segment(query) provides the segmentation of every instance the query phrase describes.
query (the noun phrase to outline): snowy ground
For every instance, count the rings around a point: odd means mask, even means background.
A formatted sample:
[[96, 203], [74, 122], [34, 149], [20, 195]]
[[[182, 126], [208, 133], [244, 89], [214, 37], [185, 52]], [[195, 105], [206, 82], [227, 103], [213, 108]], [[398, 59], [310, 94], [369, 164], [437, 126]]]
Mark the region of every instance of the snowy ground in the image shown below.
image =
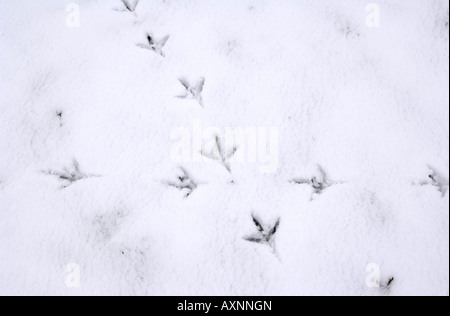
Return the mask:
[[[372, 7], [368, 1], [244, 0], [211, 1], [189, 0], [141, 0], [134, 14], [126, 11], [120, 0], [78, 0], [74, 6], [63, 0], [20, 0], [0, 2], [0, 294], [22, 295], [449, 295], [449, 13], [449, 3], [443, 0], [379, 1]], [[173, 131], [182, 126], [189, 129], [199, 120], [203, 127], [274, 127], [278, 132], [276, 171], [263, 174], [258, 163], [231, 163], [231, 174], [219, 163], [178, 162], [173, 159]], [[177, 78], [184, 76], [193, 82], [204, 76], [203, 108], [194, 100], [175, 98], [184, 90]], [[333, 183], [318, 196], [310, 184], [296, 184], [290, 180], [320, 175], [319, 164]], [[200, 184], [190, 195], [169, 185], [180, 172], [182, 166]], [[157, 41], [171, 35], [163, 49], [166, 58], [136, 45], [146, 43], [146, 33], [151, 33]], [[262, 236], [252, 216], [262, 225], [265, 235], [280, 220], [276, 231], [262, 244], [245, 240]], [[373, 15], [379, 12], [379, 27], [371, 24]], [[59, 178], [72, 176], [72, 170], [78, 181], [70, 182]]]

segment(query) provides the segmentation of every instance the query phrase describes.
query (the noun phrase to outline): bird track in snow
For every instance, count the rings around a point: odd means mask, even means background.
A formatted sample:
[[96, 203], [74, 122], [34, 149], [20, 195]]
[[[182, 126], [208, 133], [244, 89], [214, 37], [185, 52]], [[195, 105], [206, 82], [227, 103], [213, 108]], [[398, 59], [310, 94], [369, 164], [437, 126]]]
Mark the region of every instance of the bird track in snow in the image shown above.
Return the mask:
[[138, 47], [144, 49], [150, 50], [159, 55], [163, 57], [165, 57], [165, 52], [164, 54], [163, 49], [170, 37], [169, 35], [168, 35], [163, 38], [159, 40], [155, 40], [153, 36], [151, 34], [147, 34], [146, 41], [148, 42], [144, 43], [140, 43], [136, 45]]
[[137, 5], [138, 5], [140, 0], [121, 0], [123, 7], [115, 9], [116, 11], [123, 12], [129, 12], [135, 15], [136, 17], [136, 11]]
[[247, 237], [243, 239], [249, 242], [256, 243], [268, 246], [272, 249], [274, 253], [276, 253], [275, 246], [275, 236], [279, 228], [280, 224], [280, 218], [271, 226], [263, 224], [261, 220], [260, 220], [254, 215], [252, 215], [253, 224], [254, 224], [258, 231], [255, 233]]
[[208, 153], [203, 150], [201, 151], [201, 155], [211, 160], [216, 161], [219, 163], [231, 174], [231, 166], [229, 161], [233, 157], [237, 150], [236, 146], [227, 151], [223, 147], [222, 141], [218, 135], [216, 135], [215, 138], [215, 147], [213, 152]]
[[185, 92], [177, 97], [182, 99], [186, 99], [197, 100], [197, 101], [200, 105], [200, 106], [204, 107], [203, 99], [202, 94], [205, 82], [205, 78], [201, 77], [195, 84], [191, 84], [187, 79], [183, 78], [179, 78], [180, 83], [184, 86], [185, 90]]
[[184, 198], [188, 198], [198, 187], [198, 185], [196, 182], [185, 168], [181, 167], [178, 168], [178, 173], [175, 181], [168, 181], [163, 183], [186, 193]]
[[420, 186], [426, 186], [430, 185], [434, 187], [441, 193], [442, 197], [445, 197], [449, 187], [449, 183], [448, 179], [446, 179], [444, 175], [440, 174], [437, 170], [430, 166], [428, 166], [429, 169], [428, 180], [418, 182]]
[[67, 168], [64, 168], [63, 171], [55, 171], [50, 169], [46, 171], [43, 172], [44, 174], [52, 176], [57, 176], [59, 180], [60, 180], [66, 183], [62, 187], [63, 189], [68, 187], [74, 183], [78, 181], [90, 178], [96, 177], [100, 177], [101, 176], [90, 174], [88, 174], [81, 171], [79, 164], [75, 159], [72, 163], [71, 169]]
[[313, 188], [314, 191], [311, 197], [312, 201], [316, 195], [320, 195], [327, 189], [334, 185], [338, 184], [342, 184], [344, 182], [337, 182], [329, 180], [323, 168], [319, 164], [317, 167], [318, 173], [310, 178], [295, 178], [290, 181], [291, 183], [299, 185], [308, 185]]

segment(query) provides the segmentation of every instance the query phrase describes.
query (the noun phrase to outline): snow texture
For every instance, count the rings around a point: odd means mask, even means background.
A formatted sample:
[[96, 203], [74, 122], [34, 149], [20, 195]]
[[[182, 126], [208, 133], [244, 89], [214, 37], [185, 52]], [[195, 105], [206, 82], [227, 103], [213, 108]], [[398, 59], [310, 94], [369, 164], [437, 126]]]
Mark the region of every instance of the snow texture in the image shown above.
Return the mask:
[[[20, 0], [0, 2], [0, 295], [449, 295], [449, 3], [443, 0], [378, 0], [380, 27], [367, 26], [368, 1], [244, 0], [211, 1], [189, 0], [94, 1]], [[178, 127], [191, 128], [194, 119], [214, 127], [278, 127], [279, 166], [274, 174], [261, 174], [254, 163], [223, 163], [222, 159], [210, 162], [181, 164], [171, 159], [171, 132]], [[379, 287], [367, 286], [369, 263], [379, 267]], [[79, 28], [75, 17], [79, 7]]]

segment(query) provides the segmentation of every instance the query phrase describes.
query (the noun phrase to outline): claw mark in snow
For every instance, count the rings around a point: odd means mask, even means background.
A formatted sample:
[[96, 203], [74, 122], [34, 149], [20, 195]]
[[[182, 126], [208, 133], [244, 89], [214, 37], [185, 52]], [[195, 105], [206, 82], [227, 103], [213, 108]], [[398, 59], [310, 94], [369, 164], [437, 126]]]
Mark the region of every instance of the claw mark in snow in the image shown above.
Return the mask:
[[56, 115], [58, 118], [60, 123], [60, 127], [64, 126], [63, 125], [63, 112], [61, 110], [57, 110], [59, 111], [56, 111]]
[[395, 278], [393, 277], [391, 277], [385, 282], [378, 281], [377, 287], [381, 289], [385, 294], [389, 295], [390, 290], [393, 285], [395, 281]]

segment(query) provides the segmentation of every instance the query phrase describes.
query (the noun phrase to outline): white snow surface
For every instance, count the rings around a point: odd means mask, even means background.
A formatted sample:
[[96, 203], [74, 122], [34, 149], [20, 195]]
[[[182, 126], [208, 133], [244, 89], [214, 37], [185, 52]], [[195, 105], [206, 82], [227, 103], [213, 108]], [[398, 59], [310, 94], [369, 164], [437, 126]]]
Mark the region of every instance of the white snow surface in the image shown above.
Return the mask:
[[[0, 2], [0, 295], [376, 295], [449, 295], [449, 196], [432, 185], [418, 185], [429, 178], [430, 166], [448, 183], [449, 171], [449, 3], [443, 0], [377, 1], [380, 9], [380, 28], [366, 26], [368, 1], [244, 0], [140, 0], [135, 14], [117, 11], [122, 1], [78, 0], [81, 27], [66, 26], [68, 0], [17, 0]], [[279, 132], [279, 162], [277, 172], [263, 175], [254, 163], [231, 163], [232, 175], [218, 163], [179, 163], [171, 159], [171, 134], [176, 127], [191, 128], [194, 120], [201, 120], [203, 126], [228, 127], [277, 127]], [[336, 184], [311, 199], [313, 189], [307, 185], [294, 185], [291, 178], [312, 176], [319, 164]], [[256, 231], [252, 214], [269, 227], [280, 217], [280, 225], [274, 237], [275, 249], [243, 239]], [[185, 167], [200, 184], [190, 196], [164, 184], [176, 176], [179, 165]], [[184, 90], [178, 79], [183, 76], [193, 81], [204, 76], [203, 109], [196, 101], [176, 98]], [[64, 188], [58, 177], [43, 171], [70, 169], [75, 158], [84, 173], [95, 175]], [[135, 45], [145, 41], [147, 32], [159, 39], [171, 35], [163, 49], [166, 58]], [[382, 288], [367, 287], [367, 264], [379, 265]], [[68, 264], [79, 266], [79, 287], [67, 286]]]

